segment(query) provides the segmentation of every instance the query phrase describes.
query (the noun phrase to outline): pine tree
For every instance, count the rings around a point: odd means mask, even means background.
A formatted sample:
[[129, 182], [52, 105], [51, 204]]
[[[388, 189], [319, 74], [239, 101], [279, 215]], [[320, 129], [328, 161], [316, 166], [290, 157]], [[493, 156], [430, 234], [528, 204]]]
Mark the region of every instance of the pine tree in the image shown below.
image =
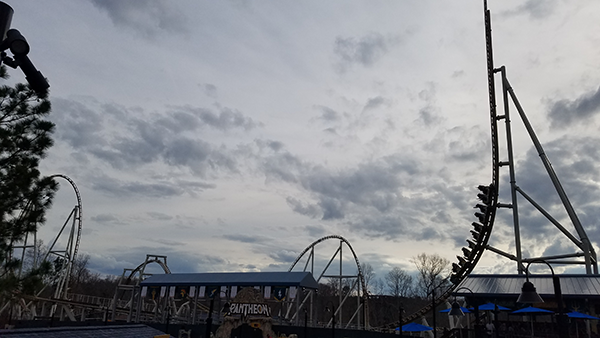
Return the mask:
[[[25, 238], [26, 234], [36, 231], [37, 227], [45, 221], [45, 212], [50, 206], [58, 184], [51, 178], [41, 176], [38, 168], [41, 159], [45, 157], [53, 142], [51, 135], [54, 129], [54, 124], [46, 119], [50, 112], [51, 106], [46, 95], [39, 96], [26, 84], [18, 84], [13, 87], [5, 85], [0, 86], [0, 282], [0, 306], [22, 293], [31, 294], [40, 285], [42, 276], [49, 268], [48, 264], [29, 271], [23, 276], [17, 275], [21, 262], [12, 255], [14, 246]], [[0, 77], [7, 78], [3, 65], [0, 69]]]

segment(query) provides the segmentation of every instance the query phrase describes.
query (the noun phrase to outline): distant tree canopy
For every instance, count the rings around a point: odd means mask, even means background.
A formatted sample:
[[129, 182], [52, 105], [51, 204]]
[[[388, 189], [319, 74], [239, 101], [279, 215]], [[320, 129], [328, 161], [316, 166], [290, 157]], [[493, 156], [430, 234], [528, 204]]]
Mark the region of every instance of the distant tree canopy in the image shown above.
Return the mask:
[[420, 296], [425, 297], [430, 293], [432, 289], [440, 287], [442, 290], [448, 282], [448, 278], [450, 274], [450, 261], [436, 254], [421, 253], [411, 259], [418, 272], [417, 278], [418, 290]]
[[[48, 267], [47, 263], [26, 272], [23, 276], [19, 276], [21, 262], [12, 255], [14, 245], [24, 239], [27, 234], [36, 230], [38, 225], [45, 221], [45, 212], [50, 207], [57, 185], [53, 179], [41, 176], [38, 168], [41, 159], [45, 157], [53, 142], [51, 136], [55, 125], [46, 119], [52, 107], [46, 97], [38, 96], [28, 85], [18, 84], [13, 87], [4, 85], [0, 87], [0, 263], [0, 300], [4, 301], [19, 293], [31, 293], [41, 281], [41, 276]], [[6, 78], [6, 70], [1, 66], [0, 77]]]
[[394, 267], [385, 277], [386, 283], [391, 295], [395, 297], [407, 297], [412, 294], [413, 284], [413, 277], [405, 271], [398, 267]]

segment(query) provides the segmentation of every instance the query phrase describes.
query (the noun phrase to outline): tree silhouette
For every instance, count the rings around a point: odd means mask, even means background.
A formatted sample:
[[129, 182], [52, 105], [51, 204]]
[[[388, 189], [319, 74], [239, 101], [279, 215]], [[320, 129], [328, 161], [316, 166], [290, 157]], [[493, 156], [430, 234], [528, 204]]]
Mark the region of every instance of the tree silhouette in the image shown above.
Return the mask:
[[[13, 256], [13, 247], [24, 239], [27, 234], [35, 231], [45, 220], [45, 212], [50, 207], [57, 185], [53, 179], [41, 176], [38, 168], [41, 159], [45, 157], [53, 142], [51, 136], [55, 125], [46, 119], [52, 108], [45, 94], [39, 97], [28, 85], [18, 84], [12, 87], [6, 85], [0, 86], [0, 263], [0, 305], [22, 293], [32, 293], [41, 281], [41, 276], [49, 267], [47, 263], [30, 270], [20, 277], [21, 262]], [[0, 67], [0, 77], [6, 78], [5, 67]]]

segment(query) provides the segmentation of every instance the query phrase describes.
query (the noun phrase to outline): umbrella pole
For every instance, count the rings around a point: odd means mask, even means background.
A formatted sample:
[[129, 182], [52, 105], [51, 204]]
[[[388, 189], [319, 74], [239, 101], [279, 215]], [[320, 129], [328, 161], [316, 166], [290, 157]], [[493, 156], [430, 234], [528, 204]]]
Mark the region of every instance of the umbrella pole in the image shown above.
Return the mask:
[[531, 337], [534, 338], [534, 330], [533, 319], [533, 315], [530, 315], [531, 331]]

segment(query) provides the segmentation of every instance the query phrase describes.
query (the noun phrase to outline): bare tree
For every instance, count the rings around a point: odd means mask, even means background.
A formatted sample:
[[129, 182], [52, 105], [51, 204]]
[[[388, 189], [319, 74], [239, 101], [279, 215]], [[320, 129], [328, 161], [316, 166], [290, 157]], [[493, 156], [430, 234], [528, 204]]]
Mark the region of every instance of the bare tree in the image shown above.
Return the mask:
[[385, 291], [385, 285], [383, 281], [381, 279], [377, 278], [372, 283], [373, 294], [378, 295], [383, 295]]
[[419, 286], [418, 290], [421, 296], [425, 297], [435, 288], [439, 287], [444, 288], [448, 282], [448, 278], [450, 274], [450, 261], [436, 254], [421, 253], [410, 260], [415, 265], [418, 272], [417, 283]]
[[372, 285], [371, 285], [376, 275], [372, 266], [368, 263], [361, 263], [361, 270], [364, 278], [365, 286], [366, 290], [370, 292], [374, 290], [371, 290]]
[[390, 292], [390, 294], [396, 297], [407, 297], [411, 294], [413, 287], [413, 277], [399, 267], [395, 267], [386, 274], [385, 278], [388, 289]]

